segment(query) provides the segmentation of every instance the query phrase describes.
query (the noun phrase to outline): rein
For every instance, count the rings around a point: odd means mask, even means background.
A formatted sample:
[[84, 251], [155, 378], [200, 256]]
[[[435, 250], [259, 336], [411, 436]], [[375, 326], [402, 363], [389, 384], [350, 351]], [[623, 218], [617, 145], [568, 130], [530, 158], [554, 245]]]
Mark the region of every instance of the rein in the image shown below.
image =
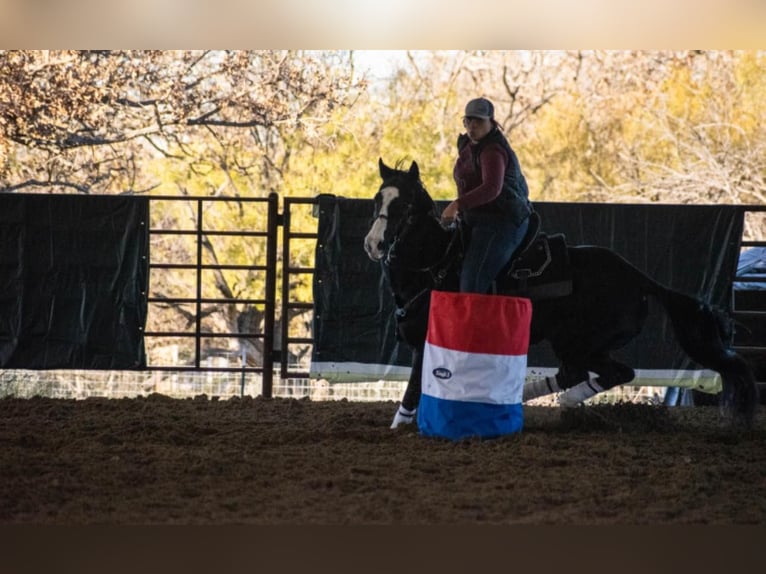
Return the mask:
[[[449, 265], [444, 266], [435, 276], [433, 271], [446, 262], [450, 262], [453, 248], [457, 241], [458, 236], [463, 236], [459, 226], [454, 234], [453, 233], [449, 243], [440, 258], [432, 264], [421, 267], [402, 267], [406, 270], [413, 272], [430, 273], [434, 279], [437, 286], [443, 279]], [[406, 227], [403, 227], [404, 231], [396, 234], [387, 251], [385, 262], [388, 266], [393, 259], [397, 258], [395, 250], [401, 240], [412, 227], [415, 220], [410, 215], [405, 219]]]
[[[462, 233], [459, 226], [451, 237], [449, 243], [441, 256], [434, 263], [419, 267], [400, 267], [405, 271], [430, 274], [432, 285], [423, 288], [402, 305], [396, 309], [395, 314], [398, 320], [404, 319], [409, 311], [421, 298], [432, 290], [438, 288], [442, 283], [453, 260], [453, 249]], [[409, 205], [407, 217], [403, 218], [391, 244], [388, 249], [384, 263], [388, 266], [397, 258], [395, 250], [401, 241], [413, 227], [416, 221], [411, 213], [413, 205]], [[389, 218], [384, 214], [385, 219]]]

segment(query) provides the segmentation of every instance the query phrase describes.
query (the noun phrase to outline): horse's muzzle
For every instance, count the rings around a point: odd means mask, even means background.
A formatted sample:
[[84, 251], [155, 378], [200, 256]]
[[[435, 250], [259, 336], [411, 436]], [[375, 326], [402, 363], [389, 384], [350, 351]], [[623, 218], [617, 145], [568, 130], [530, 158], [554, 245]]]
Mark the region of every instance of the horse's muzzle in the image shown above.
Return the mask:
[[374, 261], [378, 261], [382, 259], [386, 252], [385, 239], [384, 239], [387, 220], [387, 216], [383, 215], [379, 215], [375, 220], [364, 240], [364, 249], [370, 259]]
[[374, 240], [368, 235], [365, 239], [364, 243], [364, 247], [365, 251], [370, 259], [374, 261], [378, 261], [382, 259], [385, 254], [384, 241]]

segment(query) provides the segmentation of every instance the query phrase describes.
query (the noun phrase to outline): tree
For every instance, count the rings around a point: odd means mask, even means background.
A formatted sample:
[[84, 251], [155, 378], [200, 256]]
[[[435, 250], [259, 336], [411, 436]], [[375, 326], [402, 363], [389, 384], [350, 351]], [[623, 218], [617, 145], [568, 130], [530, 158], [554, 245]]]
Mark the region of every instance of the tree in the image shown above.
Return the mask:
[[[0, 192], [26, 191], [135, 194], [149, 192], [208, 196], [265, 197], [272, 192], [282, 192], [292, 153], [304, 144], [321, 145], [318, 135], [337, 111], [352, 106], [365, 82], [355, 79], [348, 52], [312, 53], [293, 51], [1, 51], [0, 62]], [[204, 286], [227, 298], [262, 291], [263, 279], [221, 271], [215, 274]], [[256, 242], [243, 246], [204, 237], [207, 261], [257, 260], [264, 247]], [[206, 322], [222, 321], [230, 332], [236, 332], [245, 316], [257, 325], [264, 314], [252, 306], [206, 308]], [[190, 309], [174, 304], [169, 314], [158, 310], [149, 321], [181, 327], [190, 319]], [[248, 218], [260, 217], [237, 209], [227, 214], [207, 214], [209, 224], [226, 218], [238, 227], [259, 226]], [[189, 287], [186, 281], [164, 277], [152, 282], [153, 295], [166, 296]], [[160, 215], [159, 225], [193, 221], [197, 214], [173, 209]], [[182, 237], [152, 251], [160, 258], [165, 249], [182, 259], [189, 256]]]
[[1, 51], [0, 60], [0, 135], [7, 158], [3, 163], [1, 190], [10, 191], [33, 188], [88, 193], [136, 193], [158, 187], [160, 182], [149, 180], [139, 165], [147, 157], [186, 162], [189, 167], [212, 160], [227, 171], [268, 179], [281, 165], [268, 157], [286, 130], [311, 137], [336, 108], [350, 105], [360, 84], [355, 84], [349, 70], [331, 59], [342, 61], [342, 54], [329, 54], [324, 60], [301, 52], [281, 51]]
[[469, 99], [481, 95], [491, 98], [496, 103], [496, 116], [504, 131], [519, 144], [516, 148], [525, 168], [530, 157], [526, 143], [541, 110], [563, 94], [567, 79], [576, 74], [577, 56], [562, 52], [466, 51], [414, 51], [393, 77], [389, 84], [376, 92], [364, 94], [358, 106], [344, 112], [343, 130], [337, 132], [336, 146], [333, 151], [341, 165], [350, 167], [345, 172], [352, 175], [333, 179], [333, 186], [354, 197], [370, 197], [378, 185], [377, 160], [380, 156], [388, 163], [418, 161], [424, 182], [435, 199], [451, 199], [455, 193], [452, 170], [456, 154], [456, 139], [463, 128], [461, 123], [464, 105]]

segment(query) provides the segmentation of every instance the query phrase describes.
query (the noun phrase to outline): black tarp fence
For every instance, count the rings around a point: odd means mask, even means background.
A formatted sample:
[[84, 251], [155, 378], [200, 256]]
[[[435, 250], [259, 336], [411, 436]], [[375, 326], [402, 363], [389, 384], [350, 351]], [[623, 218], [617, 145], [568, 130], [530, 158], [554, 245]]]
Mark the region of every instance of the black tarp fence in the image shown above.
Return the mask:
[[[348, 199], [329, 195], [319, 197], [319, 216], [314, 283], [314, 342], [310, 377], [334, 382], [344, 382], [406, 379], [409, 373], [410, 352], [405, 345], [396, 340], [393, 302], [378, 263], [370, 262], [363, 249], [363, 239], [369, 227], [373, 210], [373, 200]], [[542, 219], [542, 230], [549, 233], [564, 233], [569, 244], [591, 244], [611, 248], [658, 281], [681, 292], [698, 296], [708, 303], [727, 309], [731, 306], [730, 284], [736, 268], [744, 218], [742, 210], [736, 206], [690, 205], [615, 205], [568, 203], [537, 203], [536, 208]], [[654, 304], [642, 335], [614, 355], [637, 369], [637, 384], [689, 386], [714, 392], [721, 387], [717, 375], [703, 370], [687, 358], [675, 341], [669, 320]], [[549, 345], [542, 343], [529, 348], [528, 374], [555, 372], [556, 363]]]
[[146, 366], [143, 332], [146, 320], [149, 271], [149, 199], [119, 196], [40, 195], [0, 194], [0, 369], [138, 369]]

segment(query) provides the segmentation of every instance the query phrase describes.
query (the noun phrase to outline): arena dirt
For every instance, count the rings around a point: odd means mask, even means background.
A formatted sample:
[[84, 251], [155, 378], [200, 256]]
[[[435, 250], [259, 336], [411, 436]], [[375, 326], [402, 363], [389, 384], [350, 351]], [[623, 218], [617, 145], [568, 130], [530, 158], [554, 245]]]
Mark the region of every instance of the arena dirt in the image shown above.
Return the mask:
[[473, 439], [455, 443], [420, 436], [414, 426], [392, 430], [388, 427], [396, 406], [394, 402], [360, 402], [249, 398], [214, 400], [203, 396], [182, 400], [153, 395], [144, 398], [68, 400], [38, 398], [0, 399], [0, 523], [77, 525], [108, 524], [468, 524], [711, 524], [766, 524], [766, 407], [760, 406], [753, 430], [735, 432], [722, 424], [717, 407], [667, 407], [627, 404], [586, 406], [563, 415], [556, 407], [526, 407], [524, 432], [492, 440]]

